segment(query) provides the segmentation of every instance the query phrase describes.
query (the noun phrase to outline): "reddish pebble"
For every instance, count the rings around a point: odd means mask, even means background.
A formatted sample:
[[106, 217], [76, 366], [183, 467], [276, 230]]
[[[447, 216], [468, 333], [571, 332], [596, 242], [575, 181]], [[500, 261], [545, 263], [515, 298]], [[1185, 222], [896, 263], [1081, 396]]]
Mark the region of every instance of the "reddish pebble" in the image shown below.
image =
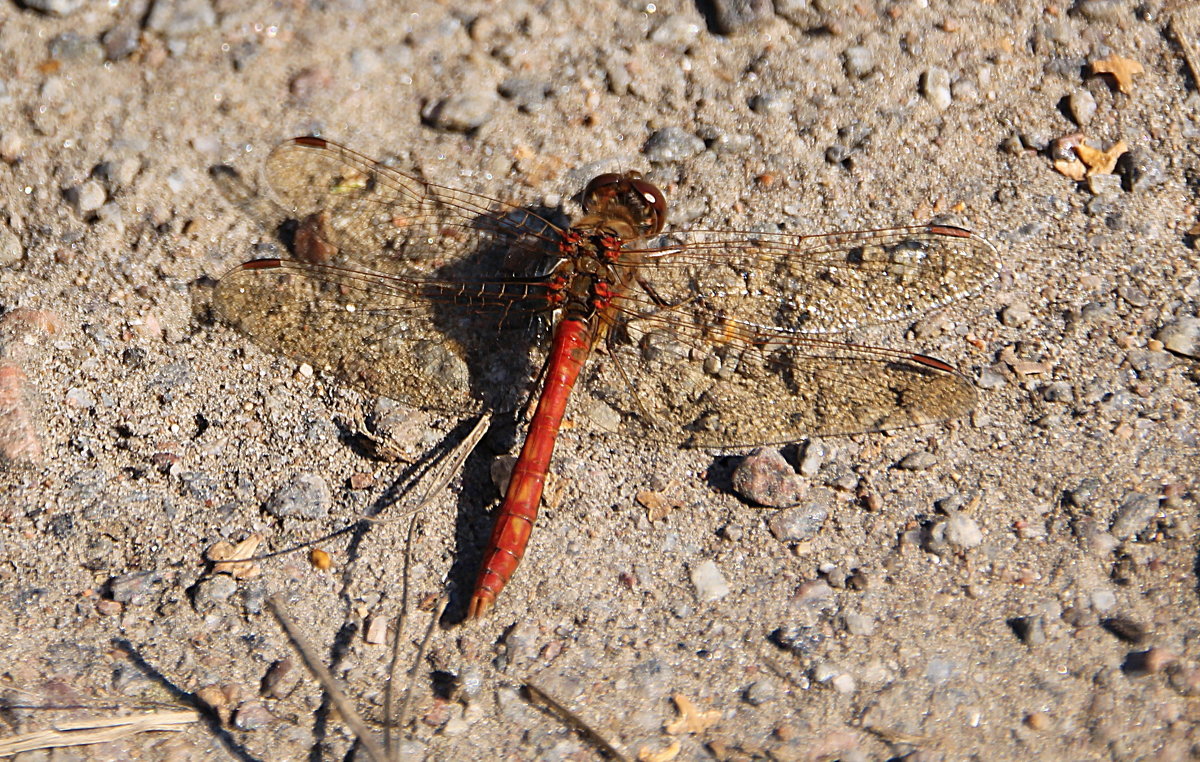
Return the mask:
[[1051, 724], [1051, 719], [1045, 712], [1035, 711], [1026, 716], [1025, 720], [1025, 724], [1032, 729], [1036, 731], [1042, 731], [1048, 729]]
[[34, 466], [41, 462], [44, 452], [40, 439], [37, 434], [32, 415], [26, 401], [26, 375], [15, 363], [0, 361], [0, 463], [16, 466]]

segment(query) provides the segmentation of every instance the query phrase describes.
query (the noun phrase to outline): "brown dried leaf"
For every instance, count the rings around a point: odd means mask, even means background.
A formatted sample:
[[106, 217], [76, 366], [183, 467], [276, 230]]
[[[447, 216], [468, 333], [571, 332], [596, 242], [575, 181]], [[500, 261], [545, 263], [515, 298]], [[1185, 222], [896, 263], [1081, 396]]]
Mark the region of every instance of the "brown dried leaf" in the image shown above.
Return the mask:
[[1106, 58], [1091, 62], [1090, 67], [1093, 74], [1108, 74], [1114, 77], [1119, 91], [1127, 95], [1131, 93], [1133, 76], [1144, 72], [1142, 65], [1135, 61], [1114, 54]]
[[261, 574], [261, 568], [258, 564], [252, 563], [247, 560], [253, 557], [256, 551], [263, 540], [263, 535], [254, 532], [235, 546], [224, 540], [216, 542], [206, 553], [206, 558], [214, 563], [213, 572], [229, 574], [238, 579], [246, 579], [255, 577]]
[[687, 733], [692, 734], [704, 732], [719, 720], [721, 715], [720, 710], [711, 710], [704, 712], [700, 712], [694, 703], [683, 694], [673, 694], [672, 699], [676, 706], [680, 716], [674, 721], [665, 726], [666, 732], [672, 735]]
[[668, 496], [663, 492], [643, 490], [636, 494], [636, 501], [647, 509], [647, 517], [653, 523], [666, 517], [673, 511], [681, 507], [683, 503], [679, 500]]
[[639, 762], [670, 762], [677, 757], [681, 749], [681, 743], [677, 740], [673, 740], [667, 748], [659, 751], [653, 751], [648, 747], [640, 747], [637, 758]]
[[1062, 174], [1076, 181], [1082, 181], [1087, 175], [1087, 168], [1081, 161], [1075, 160], [1070, 160], [1058, 159], [1054, 161], [1054, 168]]
[[1087, 176], [1112, 173], [1120, 156], [1128, 151], [1128, 147], [1124, 140], [1120, 140], [1106, 151], [1094, 148], [1084, 143], [1075, 147], [1075, 151], [1082, 161], [1088, 167]]

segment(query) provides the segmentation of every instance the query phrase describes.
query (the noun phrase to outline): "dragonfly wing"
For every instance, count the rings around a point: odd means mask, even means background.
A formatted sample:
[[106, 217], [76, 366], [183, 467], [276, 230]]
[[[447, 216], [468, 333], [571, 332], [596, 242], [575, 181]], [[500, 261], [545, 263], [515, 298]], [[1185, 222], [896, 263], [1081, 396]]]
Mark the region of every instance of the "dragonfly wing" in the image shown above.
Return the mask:
[[[266, 161], [266, 176], [287, 213], [298, 222], [295, 240], [297, 257], [307, 260], [368, 263], [372, 269], [409, 275], [419, 270], [445, 275], [476, 272], [486, 264], [498, 272], [520, 273], [525, 263], [514, 255], [522, 252], [536, 259], [553, 253], [560, 236], [558, 227], [528, 210], [481, 195], [430, 183], [371, 159], [352, 150], [320, 138], [294, 138], [276, 147]], [[320, 232], [319, 246], [306, 248], [313, 224]]]
[[[266, 160], [266, 175], [282, 204], [274, 213], [284, 219], [261, 221], [278, 226], [295, 258], [254, 261], [234, 269], [219, 282], [215, 302], [223, 318], [263, 346], [328, 371], [365, 390], [424, 407], [466, 412], [513, 407], [540, 361], [531, 333], [549, 306], [537, 276], [557, 255], [558, 228], [531, 212], [486, 197], [430, 184], [321, 138], [297, 138], [279, 145]], [[512, 352], [497, 352], [496, 347], [528, 347]]]
[[630, 253], [641, 258], [640, 281], [644, 289], [630, 291], [629, 309], [652, 308], [649, 291], [664, 305], [696, 302], [711, 314], [787, 334], [825, 334], [917, 316], [978, 292], [996, 277], [998, 252], [987, 240], [964, 229], [948, 226], [927, 225], [811, 236], [697, 231], [674, 234], [669, 245]]
[[366, 391], [422, 407], [467, 413], [486, 409], [507, 410], [516, 406], [541, 360], [532, 352], [496, 352], [496, 346], [534, 346], [536, 323], [527, 319], [521, 324], [503, 318], [496, 309], [485, 309], [447, 293], [448, 285], [435, 282], [417, 282], [381, 274], [289, 260], [256, 260], [234, 269], [219, 281], [214, 299], [222, 318], [264, 347], [312, 365]]
[[685, 245], [629, 253], [645, 258], [610, 318], [604, 347], [611, 357], [591, 367], [590, 388], [603, 405], [618, 412], [623, 425], [646, 436], [704, 446], [724, 446], [781, 443], [809, 436], [881, 431], [960, 417], [972, 408], [976, 396], [972, 384], [949, 365], [921, 355], [844, 343], [825, 334], [927, 311], [977, 291], [995, 275], [995, 250], [983, 239], [956, 228], [927, 226], [804, 238], [721, 234], [693, 238]]

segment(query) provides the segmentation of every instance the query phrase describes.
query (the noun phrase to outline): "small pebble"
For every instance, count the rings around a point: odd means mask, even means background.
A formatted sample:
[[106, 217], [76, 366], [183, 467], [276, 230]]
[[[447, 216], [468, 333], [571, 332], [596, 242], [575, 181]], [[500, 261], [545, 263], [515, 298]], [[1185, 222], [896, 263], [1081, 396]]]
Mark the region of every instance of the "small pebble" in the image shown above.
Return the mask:
[[709, 6], [712, 10], [714, 23], [718, 32], [724, 35], [734, 35], [745, 31], [765, 22], [774, 15], [774, 6], [771, 0], [714, 0]]
[[768, 523], [770, 530], [775, 538], [781, 542], [803, 542], [816, 536], [828, 516], [828, 506], [822, 502], [810, 502], [805, 505], [782, 510], [771, 517]]
[[0, 138], [0, 159], [9, 164], [13, 164], [22, 157], [24, 149], [24, 142], [20, 135], [14, 132], [6, 132]]
[[753, 706], [760, 706], [775, 700], [779, 694], [779, 689], [774, 683], [768, 680], [759, 680], [749, 685], [743, 693], [743, 697], [746, 702]]
[[94, 180], [88, 180], [80, 184], [69, 188], [64, 193], [65, 198], [76, 210], [80, 215], [85, 215], [98, 209], [104, 204], [107, 199], [106, 193], [102, 185]]
[[261, 729], [270, 725], [276, 720], [267, 709], [258, 701], [247, 701], [240, 705], [236, 711], [233, 720], [234, 726], [241, 730], [250, 731]]
[[488, 90], [476, 90], [467, 92], [454, 94], [431, 105], [423, 111], [422, 116], [427, 123], [436, 128], [446, 131], [468, 133], [480, 128], [492, 119], [498, 100], [495, 92]]
[[1121, 640], [1134, 645], [1138, 645], [1146, 641], [1147, 635], [1145, 626], [1127, 617], [1119, 616], [1105, 618], [1100, 620], [1100, 626]]
[[933, 106], [940, 111], [947, 109], [952, 103], [952, 95], [950, 87], [950, 75], [946, 70], [939, 67], [931, 67], [924, 72], [921, 79], [921, 85], [922, 93]]
[[1007, 383], [1004, 375], [993, 368], [989, 367], [984, 367], [980, 372], [978, 383], [981, 388], [988, 390], [1000, 388]]
[[814, 439], [809, 439], [804, 446], [804, 451], [799, 466], [799, 473], [803, 476], [809, 478], [816, 476], [822, 464], [823, 459], [827, 454], [827, 448], [820, 440]]
[[68, 405], [75, 408], [84, 409], [89, 409], [95, 407], [95, 398], [88, 390], [77, 387], [73, 387], [66, 392], [65, 400]]
[[387, 634], [389, 621], [388, 617], [378, 615], [372, 617], [364, 635], [365, 642], [372, 644], [384, 644], [387, 640]]
[[969, 517], [960, 513], [955, 513], [947, 518], [941, 525], [945, 527], [944, 534], [945, 541], [952, 546], [962, 549], [968, 549], [976, 547], [982, 543], [983, 535], [977, 523]]
[[932, 453], [922, 450], [910, 453], [903, 458], [896, 464], [896, 468], [903, 470], [914, 471], [926, 470], [937, 464], [937, 458]]
[[650, 35], [651, 41], [657, 44], [666, 45], [686, 46], [691, 44], [702, 31], [702, 26], [686, 14], [671, 14], [665, 18]]
[[1070, 384], [1064, 381], [1057, 381], [1046, 385], [1042, 388], [1041, 393], [1044, 400], [1048, 402], [1053, 402], [1070, 403], [1073, 399], [1073, 390]]
[[22, 5], [47, 14], [59, 16], [66, 16], [78, 10], [83, 4], [85, 0], [23, 0]]
[[124, 574], [110, 578], [106, 584], [107, 596], [113, 600], [124, 603], [139, 602], [148, 595], [154, 592], [155, 586], [163, 581], [162, 575], [156, 571], [143, 571]]
[[843, 673], [834, 677], [830, 682], [835, 690], [844, 695], [848, 695], [854, 693], [856, 689], [856, 683], [853, 677], [848, 673]]
[[312, 473], [302, 473], [294, 476], [288, 481], [278, 487], [265, 506], [266, 511], [277, 518], [296, 517], [302, 519], [320, 519], [328, 515], [332, 502], [332, 497], [327, 482], [320, 475]]
[[1155, 337], [1169, 351], [1192, 358], [1200, 358], [1200, 317], [1184, 317], [1166, 324], [1156, 332]]
[[793, 104], [790, 98], [781, 95], [777, 93], [761, 93], [752, 97], [749, 104], [751, 109], [756, 113], [765, 115], [786, 113], [791, 109]]
[[516, 76], [503, 80], [497, 89], [501, 96], [513, 102], [522, 113], [534, 113], [541, 110], [548, 94], [552, 91], [552, 87], [542, 80]]
[[1106, 210], [1116, 207], [1114, 197], [1121, 193], [1122, 181], [1120, 176], [1113, 174], [1100, 174], [1087, 177], [1086, 182], [1088, 190], [1094, 196], [1105, 198]]
[[643, 148], [643, 152], [652, 163], [665, 163], [685, 160], [699, 154], [705, 150], [705, 142], [700, 138], [678, 126], [669, 126], [656, 131], [647, 141]]
[[188, 37], [216, 26], [216, 14], [210, 0], [173, 0], [169, 2], [155, 2], [144, 25], [151, 31], [160, 33], [167, 37]]
[[1038, 731], [1043, 731], [1049, 729], [1052, 723], [1050, 717], [1045, 712], [1035, 711], [1026, 716], [1025, 720], [1025, 724], [1033, 730]]
[[771, 448], [759, 448], [742, 460], [732, 474], [732, 490], [744, 499], [764, 506], [782, 508], [797, 505], [807, 492], [807, 482], [795, 472], [778, 450]]
[[843, 57], [844, 65], [847, 75], [854, 78], [860, 79], [869, 75], [875, 68], [875, 58], [871, 49], [866, 46], [851, 46], [845, 50]]
[[1005, 326], [1012, 327], [1019, 327], [1028, 324], [1033, 318], [1028, 305], [1023, 301], [1016, 301], [1006, 306], [1002, 311], [1000, 317], [1001, 321]]
[[1081, 0], [1076, 6], [1076, 10], [1085, 18], [1091, 21], [1099, 21], [1113, 23], [1126, 23], [1130, 21], [1128, 13], [1129, 3], [1125, 0]]
[[866, 615], [855, 613], [845, 614], [844, 621], [846, 631], [852, 634], [865, 637], [874, 635], [876, 630], [876, 625], [874, 619]]
[[1090, 597], [1091, 607], [1098, 612], [1103, 612], [1111, 609], [1118, 603], [1114, 592], [1108, 589], [1100, 589], [1093, 592]]
[[1118, 510], [1110, 528], [1111, 534], [1120, 540], [1127, 540], [1136, 536], [1147, 529], [1159, 510], [1159, 499], [1155, 496], [1135, 492], [1127, 494]]
[[1200, 696], [1200, 668], [1193, 666], [1177, 667], [1168, 671], [1170, 685], [1180, 695], [1189, 697]]
[[140, 30], [138, 26], [132, 23], [121, 22], [104, 33], [101, 39], [105, 57], [111, 61], [118, 61], [128, 57], [137, 50], [140, 40]]
[[1143, 192], [1162, 184], [1167, 180], [1167, 174], [1159, 157], [1152, 151], [1140, 146], [1134, 146], [1119, 159], [1118, 169], [1124, 177], [1126, 186], [1130, 191]]
[[802, 581], [789, 601], [800, 606], [817, 607], [823, 606], [832, 599], [835, 593], [830, 584], [824, 579]]
[[719, 600], [731, 593], [728, 584], [713, 560], [707, 559], [692, 567], [690, 575], [698, 600], [705, 603]]
[[299, 676], [293, 669], [293, 663], [291, 659], [286, 657], [274, 662], [263, 676], [260, 687], [260, 693], [265, 696], [278, 699], [286, 697], [299, 682]]
[[1069, 97], [1067, 105], [1072, 118], [1081, 127], [1091, 121], [1097, 110], [1097, 105], [1094, 96], [1086, 89], [1074, 91]]
[[22, 260], [25, 254], [25, 248], [20, 239], [7, 225], [0, 221], [0, 267], [14, 265]]
[[225, 603], [237, 591], [237, 583], [231, 576], [224, 574], [219, 574], [201, 581], [196, 587], [193, 601], [196, 611], [202, 614], [210, 612]]
[[1021, 641], [1028, 645], [1035, 646], [1044, 644], [1046, 640], [1043, 617], [1039, 615], [1023, 617], [1015, 617], [1007, 621], [1009, 626]]

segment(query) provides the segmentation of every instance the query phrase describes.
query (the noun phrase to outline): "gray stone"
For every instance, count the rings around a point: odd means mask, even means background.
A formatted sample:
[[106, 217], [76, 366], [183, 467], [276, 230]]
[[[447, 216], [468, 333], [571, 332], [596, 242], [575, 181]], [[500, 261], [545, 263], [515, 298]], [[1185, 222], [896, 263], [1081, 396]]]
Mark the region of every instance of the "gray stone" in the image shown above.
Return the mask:
[[1164, 347], [1171, 352], [1195, 358], [1200, 358], [1200, 318], [1194, 317], [1184, 317], [1166, 324], [1156, 332], [1155, 338], [1163, 343]]
[[1134, 492], [1127, 494], [1118, 510], [1110, 528], [1111, 533], [1120, 540], [1127, 540], [1147, 529], [1159, 510], [1159, 501], [1157, 497], [1140, 493]]
[[952, 103], [952, 94], [950, 88], [950, 76], [947, 71], [939, 67], [931, 67], [923, 73], [921, 80], [921, 89], [924, 96], [934, 107], [940, 111], [947, 109]]
[[25, 253], [25, 249], [19, 237], [4, 223], [0, 221], [0, 266], [14, 265], [23, 259]]
[[219, 574], [199, 582], [195, 590], [194, 599], [195, 610], [202, 614], [212, 611], [225, 603], [237, 591], [237, 583], [231, 576], [224, 574]]
[[768, 522], [770, 530], [777, 540], [781, 542], [801, 542], [814, 538], [821, 528], [828, 515], [828, 508], [822, 503], [810, 503], [805, 505], [783, 510], [775, 514]]
[[753, 706], [760, 706], [775, 700], [779, 694], [779, 689], [774, 683], [768, 680], [759, 680], [749, 685], [742, 694], [745, 701]]
[[75, 12], [83, 5], [84, 0], [23, 0], [22, 5], [34, 9], [50, 15], [65, 16]]
[[848, 76], [860, 79], [869, 75], [874, 69], [876, 64], [873, 51], [868, 46], [850, 46], [843, 54], [844, 67]]
[[1074, 91], [1069, 97], [1067, 105], [1072, 118], [1078, 125], [1082, 126], [1090, 122], [1097, 110], [1097, 105], [1094, 96], [1086, 89]]
[[1005, 307], [1002, 311], [1000, 317], [1002, 324], [1009, 327], [1020, 327], [1029, 323], [1033, 318], [1032, 314], [1027, 304], [1023, 301], [1014, 301]]
[[705, 151], [704, 140], [678, 126], [669, 126], [656, 131], [648, 140], [643, 148], [643, 152], [652, 163], [664, 163], [685, 160]]
[[481, 127], [492, 119], [497, 103], [497, 96], [494, 91], [476, 90], [452, 95], [433, 104], [421, 114], [427, 123], [438, 129], [456, 132], [470, 132]]
[[293, 517], [310, 520], [323, 518], [328, 515], [332, 501], [329, 486], [324, 478], [314, 473], [300, 473], [279, 487], [265, 505], [266, 511], [277, 518]]
[[908, 454], [897, 463], [896, 468], [903, 470], [916, 471], [925, 470], [937, 464], [937, 457], [928, 451], [920, 450]]
[[80, 184], [69, 188], [63, 193], [67, 200], [76, 210], [80, 215], [85, 215], [99, 209], [105, 202], [107, 197], [103, 186], [95, 180], [88, 180]]
[[156, 0], [146, 22], [146, 28], [169, 37], [181, 37], [193, 35], [216, 26], [216, 14], [209, 0]]
[[698, 600], [705, 603], [719, 600], [729, 594], [730, 590], [729, 586], [713, 559], [707, 559], [692, 567], [690, 573], [691, 580]]

